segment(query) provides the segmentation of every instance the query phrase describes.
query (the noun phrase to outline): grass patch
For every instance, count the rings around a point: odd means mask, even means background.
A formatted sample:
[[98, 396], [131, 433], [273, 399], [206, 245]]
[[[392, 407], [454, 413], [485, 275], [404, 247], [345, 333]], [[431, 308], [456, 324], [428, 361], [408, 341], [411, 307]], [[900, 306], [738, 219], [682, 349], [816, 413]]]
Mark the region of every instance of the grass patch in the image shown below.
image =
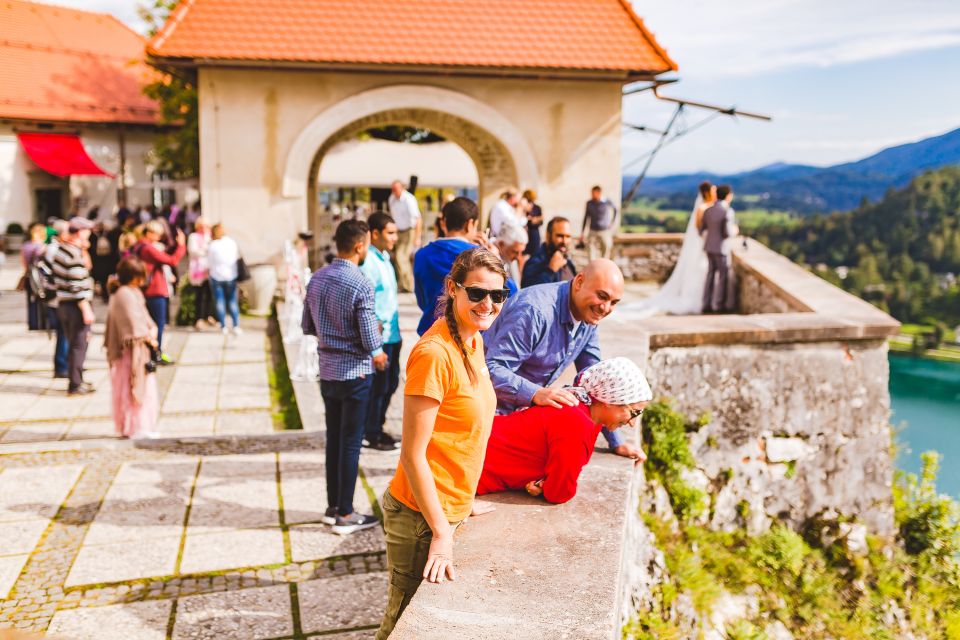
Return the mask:
[[645, 466], [646, 477], [661, 483], [669, 495], [673, 509], [682, 521], [694, 518], [702, 514], [707, 505], [707, 497], [704, 492], [684, 481], [682, 475], [683, 471], [694, 467], [695, 460], [690, 450], [686, 435], [688, 430], [696, 430], [709, 421], [709, 415], [702, 416], [694, 423], [688, 424], [683, 416], [674, 410], [667, 400], [660, 400], [648, 406], [644, 411], [642, 433], [647, 455]]
[[303, 428], [293, 386], [291, 381], [275, 306], [268, 321], [267, 332], [268, 350], [270, 355], [268, 373], [272, 409], [271, 414], [274, 423], [274, 427], [278, 430], [302, 430]]

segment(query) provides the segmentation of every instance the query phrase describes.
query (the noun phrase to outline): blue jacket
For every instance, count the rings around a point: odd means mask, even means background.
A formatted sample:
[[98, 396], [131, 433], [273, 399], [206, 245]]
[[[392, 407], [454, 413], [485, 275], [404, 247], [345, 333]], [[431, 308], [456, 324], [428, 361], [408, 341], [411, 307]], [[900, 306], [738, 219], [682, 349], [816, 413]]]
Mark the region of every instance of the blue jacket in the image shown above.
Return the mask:
[[[536, 285], [560, 282], [560, 271], [554, 272], [548, 267], [554, 251], [552, 246], [544, 243], [527, 261], [524, 266], [521, 278], [521, 287], [524, 288]], [[567, 264], [575, 276], [577, 272], [573, 262], [568, 256]]]
[[443, 282], [457, 256], [465, 250], [473, 249], [477, 246], [461, 238], [441, 238], [430, 243], [416, 252], [414, 258], [414, 289], [418, 306], [424, 312], [417, 328], [418, 335], [423, 335], [432, 325], [436, 318], [435, 312], [438, 300], [443, 293]]

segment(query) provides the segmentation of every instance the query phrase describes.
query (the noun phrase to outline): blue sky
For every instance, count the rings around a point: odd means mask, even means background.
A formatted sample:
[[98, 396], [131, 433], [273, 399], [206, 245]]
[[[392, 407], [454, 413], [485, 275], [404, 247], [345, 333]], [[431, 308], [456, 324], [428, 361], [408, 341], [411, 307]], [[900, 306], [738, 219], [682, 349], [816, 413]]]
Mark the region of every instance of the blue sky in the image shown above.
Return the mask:
[[[887, 146], [921, 139], [960, 127], [960, 0], [632, 0], [637, 12], [679, 65], [679, 83], [663, 90], [663, 94], [766, 113], [775, 117], [773, 122], [719, 118], [663, 150], [654, 163], [650, 175], [707, 170], [724, 173], [753, 168], [776, 161], [825, 165], [861, 158]], [[665, 126], [672, 108], [644, 93], [624, 99], [624, 121], [656, 127]], [[112, 13], [141, 32], [144, 28], [136, 13], [137, 0], [55, 0], [59, 4]], [[623, 164], [651, 148], [656, 139], [648, 134], [633, 133], [624, 136]], [[694, 124], [707, 113], [690, 109], [687, 122]]]
[[[915, 0], [911, 1], [861, 0], [675, 0], [657, 2], [634, 0], [635, 9], [678, 64], [680, 82], [662, 90], [663, 94], [761, 112], [775, 117], [770, 123], [746, 119], [719, 118], [662, 150], [651, 169], [651, 175], [705, 170], [727, 173], [779, 161], [823, 166], [860, 158], [888, 146], [921, 139], [960, 127], [960, 2], [953, 0]], [[673, 110], [646, 93], [624, 99], [624, 121], [662, 128]], [[623, 158], [625, 164], [653, 146], [655, 139], [652, 135], [635, 133], [624, 137]], [[692, 125], [708, 113], [692, 108], [686, 118]]]

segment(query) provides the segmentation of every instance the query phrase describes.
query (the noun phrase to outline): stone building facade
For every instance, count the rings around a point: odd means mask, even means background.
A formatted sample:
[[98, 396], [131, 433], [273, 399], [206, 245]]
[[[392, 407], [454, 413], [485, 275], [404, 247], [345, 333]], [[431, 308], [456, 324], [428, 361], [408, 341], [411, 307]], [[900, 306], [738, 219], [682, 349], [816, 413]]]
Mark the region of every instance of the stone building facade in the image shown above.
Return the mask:
[[[354, 13], [328, 4], [308, 11], [302, 2], [264, 2], [261, 13], [242, 10], [250, 2], [183, 3], [147, 48], [155, 65], [195, 75], [200, 105], [201, 191], [206, 216], [225, 220], [253, 263], [272, 259], [283, 241], [307, 226], [327, 232], [334, 222], [317, 209], [316, 182], [319, 163], [331, 146], [376, 126], [401, 125], [426, 128], [461, 146], [477, 166], [480, 205], [485, 215], [506, 187], [536, 188], [547, 216], [566, 215], [578, 224], [592, 184], [600, 184], [615, 202], [620, 194], [621, 95], [624, 83], [651, 79], [676, 67], [624, 0], [605, 0], [585, 6], [565, 2], [546, 12], [541, 4], [507, 0], [490, 3], [413, 3], [408, 14], [399, 15], [387, 0], [366, 0], [363, 13], [378, 19], [359, 21]], [[517, 47], [513, 26], [519, 24], [538, 24], [524, 35], [527, 47]], [[411, 167], [397, 167], [398, 179], [414, 173]], [[435, 38], [424, 38], [424, 25], [431, 25]]]

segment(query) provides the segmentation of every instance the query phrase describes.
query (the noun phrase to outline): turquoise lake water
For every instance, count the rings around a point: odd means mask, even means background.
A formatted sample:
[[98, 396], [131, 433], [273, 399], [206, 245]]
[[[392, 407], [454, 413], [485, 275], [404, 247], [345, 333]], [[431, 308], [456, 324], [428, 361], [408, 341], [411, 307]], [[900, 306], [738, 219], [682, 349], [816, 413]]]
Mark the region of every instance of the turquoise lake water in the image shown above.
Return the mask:
[[901, 447], [897, 462], [899, 468], [916, 473], [920, 471], [920, 453], [932, 449], [938, 451], [942, 456], [937, 485], [939, 490], [960, 499], [960, 364], [890, 355], [890, 389], [893, 414], [890, 422], [896, 426], [906, 425], [899, 435]]

